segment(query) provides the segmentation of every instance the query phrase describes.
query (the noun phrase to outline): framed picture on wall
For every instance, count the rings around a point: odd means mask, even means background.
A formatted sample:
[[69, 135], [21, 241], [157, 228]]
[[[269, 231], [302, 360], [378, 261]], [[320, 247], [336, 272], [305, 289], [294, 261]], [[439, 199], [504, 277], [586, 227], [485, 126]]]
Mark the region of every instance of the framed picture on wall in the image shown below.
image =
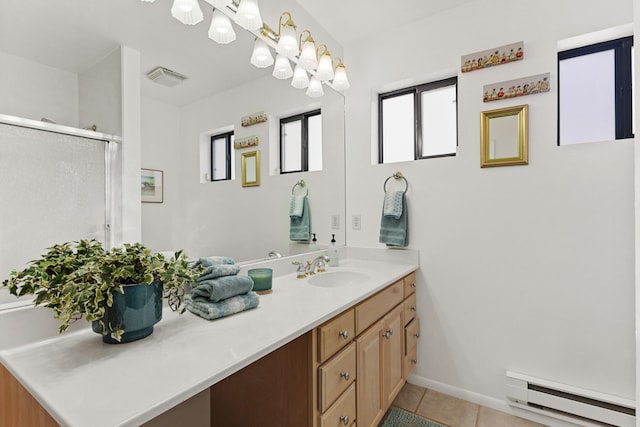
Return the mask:
[[151, 203], [163, 203], [163, 171], [143, 168], [141, 171], [141, 201]]

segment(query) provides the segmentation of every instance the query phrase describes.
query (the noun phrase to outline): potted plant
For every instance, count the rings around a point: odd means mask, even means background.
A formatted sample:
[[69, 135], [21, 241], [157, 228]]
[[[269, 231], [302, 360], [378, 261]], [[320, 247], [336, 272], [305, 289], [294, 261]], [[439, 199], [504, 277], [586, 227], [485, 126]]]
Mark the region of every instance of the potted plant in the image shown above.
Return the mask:
[[1, 283], [14, 296], [35, 295], [34, 304], [48, 307], [55, 312], [54, 317], [60, 321], [59, 333], [64, 332], [70, 324], [83, 316], [92, 323], [93, 331], [103, 334], [103, 341], [110, 343], [128, 342], [143, 338], [151, 334], [154, 326], [162, 317], [162, 297], [166, 298], [170, 307], [175, 311], [184, 312], [182, 305], [186, 284], [194, 282], [199, 272], [189, 267], [186, 257], [180, 250], [168, 260], [161, 254], [152, 254], [150, 250], [141, 244], [124, 244], [123, 248], [103, 249], [102, 244], [95, 240], [81, 240], [77, 242], [69, 242], [52, 246], [41, 258], [33, 261], [22, 271], [12, 270], [9, 278]]

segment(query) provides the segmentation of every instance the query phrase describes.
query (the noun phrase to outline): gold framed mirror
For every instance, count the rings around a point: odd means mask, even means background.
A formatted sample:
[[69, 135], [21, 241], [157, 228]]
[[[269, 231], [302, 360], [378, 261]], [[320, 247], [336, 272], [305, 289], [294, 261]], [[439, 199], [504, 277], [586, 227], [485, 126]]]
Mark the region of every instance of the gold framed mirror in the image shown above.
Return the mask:
[[481, 167], [524, 165], [528, 164], [528, 105], [517, 106], [481, 112]]
[[242, 171], [242, 187], [256, 186], [260, 185], [260, 151], [254, 151], [252, 152], [242, 153], [241, 163]]

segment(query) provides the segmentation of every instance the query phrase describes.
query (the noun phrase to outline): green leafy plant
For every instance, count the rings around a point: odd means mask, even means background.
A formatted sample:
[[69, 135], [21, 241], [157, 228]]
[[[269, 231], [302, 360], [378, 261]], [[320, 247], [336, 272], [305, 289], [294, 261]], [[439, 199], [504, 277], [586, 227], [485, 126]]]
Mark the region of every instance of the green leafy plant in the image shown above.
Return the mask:
[[[186, 284], [195, 282], [200, 271], [190, 268], [185, 254], [181, 251], [175, 252], [174, 257], [167, 259], [161, 254], [154, 254], [141, 243], [124, 244], [122, 248], [114, 248], [108, 251], [103, 248], [101, 243], [95, 240], [82, 240], [54, 245], [39, 259], [33, 261], [22, 271], [11, 270], [9, 278], [2, 282], [2, 286], [15, 296], [34, 295], [34, 305], [41, 305], [52, 309], [60, 323], [58, 331], [62, 333], [74, 322], [84, 315], [87, 321], [100, 321], [103, 336], [108, 333], [106, 326], [101, 320], [107, 307], [112, 307], [114, 292], [124, 293], [123, 285], [158, 282], [163, 281], [163, 296], [173, 311], [185, 312], [182, 305]], [[117, 340], [124, 331], [114, 331], [110, 335]]]

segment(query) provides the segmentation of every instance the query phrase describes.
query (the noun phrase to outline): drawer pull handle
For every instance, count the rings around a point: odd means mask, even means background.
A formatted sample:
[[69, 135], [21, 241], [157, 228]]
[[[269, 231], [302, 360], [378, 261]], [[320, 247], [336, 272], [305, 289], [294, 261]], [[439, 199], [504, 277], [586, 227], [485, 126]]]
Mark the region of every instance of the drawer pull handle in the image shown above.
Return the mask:
[[348, 425], [349, 423], [349, 417], [347, 416], [340, 416], [340, 420], [344, 425]]
[[344, 330], [339, 332], [339, 336], [343, 337], [344, 339], [348, 339], [349, 335], [348, 330]]
[[383, 335], [385, 338], [389, 339], [392, 334], [393, 336], [393, 330], [394, 329], [390, 328], [388, 329], [387, 329]]
[[419, 338], [420, 336], [420, 334], [419, 333], [415, 333], [412, 335], [416, 338]]
[[347, 381], [350, 379], [350, 375], [349, 371], [345, 371], [347, 372], [341, 372], [340, 375], [342, 377]]

